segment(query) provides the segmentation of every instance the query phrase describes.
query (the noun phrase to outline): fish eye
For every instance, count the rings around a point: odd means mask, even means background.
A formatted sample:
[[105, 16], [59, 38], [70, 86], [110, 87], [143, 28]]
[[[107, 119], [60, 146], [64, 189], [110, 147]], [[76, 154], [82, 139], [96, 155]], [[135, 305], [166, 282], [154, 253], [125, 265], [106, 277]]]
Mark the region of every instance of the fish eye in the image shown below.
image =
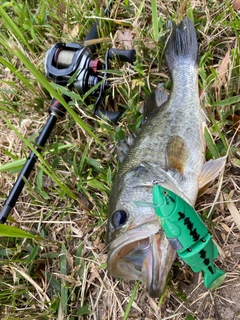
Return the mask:
[[128, 216], [126, 212], [127, 211], [121, 210], [117, 210], [119, 211], [115, 211], [112, 216], [112, 221], [113, 225], [117, 228], [123, 226], [127, 221]]
[[163, 193], [166, 197], [168, 194], [169, 193], [165, 190], [164, 189]]

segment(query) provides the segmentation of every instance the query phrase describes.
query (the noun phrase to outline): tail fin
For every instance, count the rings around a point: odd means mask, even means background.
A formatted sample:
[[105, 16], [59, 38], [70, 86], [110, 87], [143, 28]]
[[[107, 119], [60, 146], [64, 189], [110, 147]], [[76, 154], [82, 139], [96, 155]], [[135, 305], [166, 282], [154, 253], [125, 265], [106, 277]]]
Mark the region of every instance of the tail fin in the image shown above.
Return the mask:
[[224, 280], [226, 276], [225, 272], [224, 271], [217, 268], [214, 268], [214, 274], [206, 273], [204, 273], [204, 283], [205, 287], [210, 289], [213, 290], [214, 290], [221, 285]]
[[165, 52], [165, 57], [170, 72], [173, 69], [178, 65], [183, 63], [187, 63], [196, 64], [197, 62], [198, 45], [197, 40], [196, 33], [193, 22], [190, 18], [187, 17], [181, 21], [178, 27], [173, 21], [168, 21], [166, 25], [166, 29], [170, 31], [170, 35], [168, 34], [167, 44]]

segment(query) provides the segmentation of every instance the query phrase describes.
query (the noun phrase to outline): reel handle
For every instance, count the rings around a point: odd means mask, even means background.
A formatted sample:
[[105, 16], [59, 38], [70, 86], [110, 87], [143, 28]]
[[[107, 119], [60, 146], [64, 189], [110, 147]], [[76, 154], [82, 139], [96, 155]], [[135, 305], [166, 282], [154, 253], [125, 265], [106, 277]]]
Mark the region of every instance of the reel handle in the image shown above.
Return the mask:
[[134, 60], [135, 60], [136, 52], [134, 49], [128, 50], [121, 50], [113, 48], [110, 48], [108, 52], [108, 57], [110, 60], [114, 58], [115, 57], [119, 58], [120, 61], [124, 62], [128, 62], [132, 64], [133, 64]]
[[94, 116], [98, 118], [105, 118], [116, 124], [121, 116], [122, 114], [122, 112], [118, 111], [112, 111], [102, 110], [96, 109], [95, 113], [94, 111]]
[[[96, 20], [92, 26], [90, 30], [84, 39], [82, 43], [82, 46], [85, 46], [85, 41], [94, 40], [92, 39], [97, 39], [99, 38], [98, 29], [98, 20]], [[87, 45], [87, 46], [93, 54], [94, 53], [95, 53], [99, 45], [97, 44], [93, 44], [91, 45]], [[104, 11], [104, 16], [109, 16], [110, 14], [110, 9], [108, 8], [107, 7]], [[111, 4], [110, 5], [111, 7]]]
[[[83, 46], [85, 46], [85, 42], [90, 40], [97, 39], [99, 38], [98, 34], [97, 25], [98, 27], [98, 23], [99, 22], [95, 21], [90, 30], [84, 39], [82, 43]], [[93, 44], [91, 45], [87, 45], [87, 48], [93, 53], [95, 53], [98, 46], [97, 44]]]

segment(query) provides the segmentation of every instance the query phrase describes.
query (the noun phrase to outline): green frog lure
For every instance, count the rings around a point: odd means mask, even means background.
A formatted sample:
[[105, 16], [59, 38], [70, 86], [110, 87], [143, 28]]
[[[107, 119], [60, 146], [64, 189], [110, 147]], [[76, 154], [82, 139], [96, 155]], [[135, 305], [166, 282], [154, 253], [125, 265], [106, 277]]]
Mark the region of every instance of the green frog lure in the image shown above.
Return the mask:
[[203, 271], [204, 275], [204, 284], [206, 288], [213, 290], [220, 286], [224, 280], [226, 275], [225, 272], [215, 267], [213, 261], [218, 255], [218, 251], [216, 245], [212, 240], [207, 228], [193, 207], [189, 205], [186, 201], [174, 193], [156, 184], [153, 188], [153, 201], [155, 212], [160, 221], [162, 227], [169, 241], [182, 260], [191, 267], [194, 272], [198, 272]]

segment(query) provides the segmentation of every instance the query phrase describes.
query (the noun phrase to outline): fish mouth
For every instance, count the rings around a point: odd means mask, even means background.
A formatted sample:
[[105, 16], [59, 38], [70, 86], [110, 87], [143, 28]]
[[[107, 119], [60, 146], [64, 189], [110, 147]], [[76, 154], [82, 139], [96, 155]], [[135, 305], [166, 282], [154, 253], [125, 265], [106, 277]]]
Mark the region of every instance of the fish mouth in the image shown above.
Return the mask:
[[[149, 236], [149, 228], [141, 228], [140, 237], [139, 234], [139, 230], [131, 230], [113, 241], [110, 245], [108, 255], [108, 270], [112, 276], [130, 280], [140, 280], [147, 288], [150, 297], [157, 298], [163, 293], [165, 286], [168, 273], [176, 256], [176, 252], [169, 243], [163, 231], [161, 230], [153, 230], [155, 232]], [[144, 237], [147, 232], [148, 236]]]

